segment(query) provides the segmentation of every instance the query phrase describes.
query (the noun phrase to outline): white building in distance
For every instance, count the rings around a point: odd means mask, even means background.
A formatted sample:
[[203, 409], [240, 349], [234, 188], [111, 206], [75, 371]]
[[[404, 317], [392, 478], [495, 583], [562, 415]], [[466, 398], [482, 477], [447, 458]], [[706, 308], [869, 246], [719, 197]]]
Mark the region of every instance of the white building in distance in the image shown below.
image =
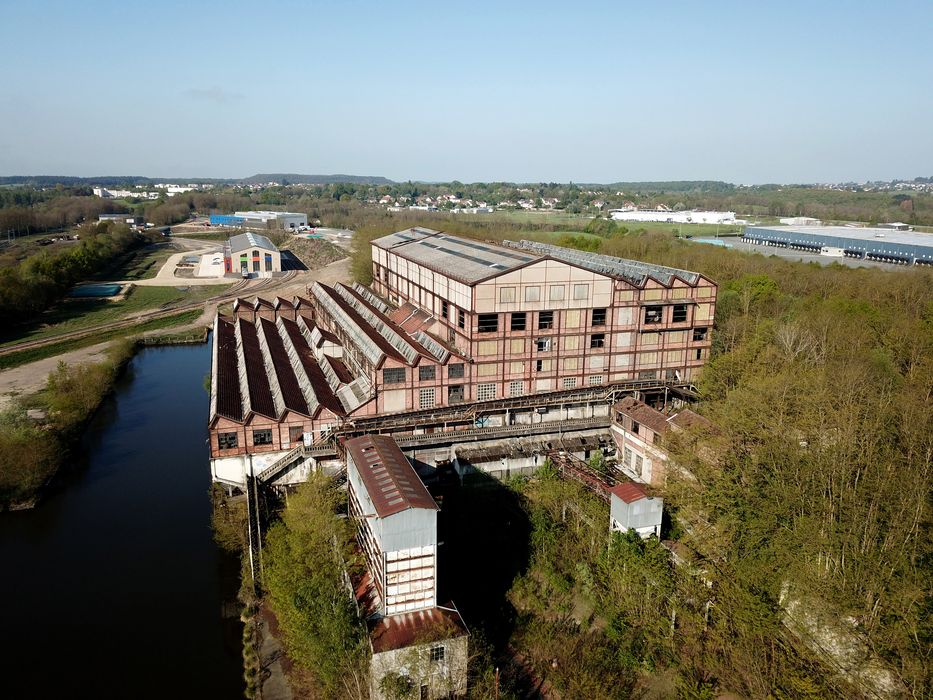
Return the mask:
[[610, 210], [610, 218], [615, 221], [642, 222], [653, 222], [683, 224], [736, 224], [736, 217], [734, 212], [707, 211], [694, 210], [686, 211], [674, 211], [663, 209], [648, 209], [626, 208], [624, 209]]
[[287, 230], [293, 230], [302, 227], [307, 227], [308, 223], [307, 215], [302, 213], [270, 211], [237, 211], [233, 215], [243, 220], [240, 225], [246, 227], [279, 228]]

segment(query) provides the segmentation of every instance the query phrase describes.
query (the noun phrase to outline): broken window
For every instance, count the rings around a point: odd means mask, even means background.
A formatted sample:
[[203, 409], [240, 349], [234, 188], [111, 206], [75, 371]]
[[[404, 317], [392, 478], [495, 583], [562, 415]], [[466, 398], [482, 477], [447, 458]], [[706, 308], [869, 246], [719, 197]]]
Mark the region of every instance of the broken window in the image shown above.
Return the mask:
[[536, 348], [538, 352], [549, 352], [552, 348], [552, 338], [548, 337], [549, 338], [542, 338], [536, 339]]
[[464, 389], [463, 385], [450, 385], [448, 388], [448, 404], [460, 403], [464, 401]]
[[644, 309], [644, 323], [651, 324], [661, 323], [663, 312], [663, 306], [646, 306]]
[[550, 329], [553, 327], [554, 313], [553, 311], [540, 311], [538, 319], [538, 330]]
[[301, 442], [303, 438], [304, 431], [303, 426], [290, 426], [289, 429], [289, 442]]
[[601, 308], [597, 309], [592, 309], [592, 326], [602, 326], [606, 324], [607, 312], [606, 308]]
[[459, 329], [465, 329], [465, 314], [463, 310], [459, 309], [457, 311], [457, 321]]
[[436, 377], [436, 367], [433, 365], [423, 365], [419, 367], [419, 381], [434, 380]]
[[406, 380], [406, 371], [404, 367], [398, 368], [387, 368], [383, 369], [383, 381], [385, 384], [404, 383]]
[[448, 365], [448, 378], [464, 378], [464, 363], [455, 363]]
[[694, 328], [692, 338], [694, 342], [705, 341], [707, 337], [708, 328]]
[[253, 431], [253, 445], [271, 445], [273, 441], [272, 438], [272, 429], [259, 429]]
[[523, 312], [511, 314], [511, 331], [522, 331], [526, 330], [527, 313]]
[[498, 330], [498, 314], [492, 313], [478, 314], [478, 332], [482, 333], [497, 332]]
[[687, 322], [687, 314], [688, 306], [685, 304], [677, 304], [673, 306], [672, 313], [672, 322], [674, 323]]
[[592, 334], [590, 338], [590, 348], [603, 348], [605, 345], [605, 334], [600, 333], [598, 334]]
[[636, 421], [632, 420], [632, 432], [638, 434], [639, 432], [640, 424]]
[[444, 320], [448, 320], [449, 312], [449, 303], [445, 300], [441, 300], [441, 315]]
[[230, 433], [219, 433], [217, 437], [218, 439], [218, 449], [222, 450], [227, 449], [233, 449], [238, 447], [238, 436], [236, 432]]

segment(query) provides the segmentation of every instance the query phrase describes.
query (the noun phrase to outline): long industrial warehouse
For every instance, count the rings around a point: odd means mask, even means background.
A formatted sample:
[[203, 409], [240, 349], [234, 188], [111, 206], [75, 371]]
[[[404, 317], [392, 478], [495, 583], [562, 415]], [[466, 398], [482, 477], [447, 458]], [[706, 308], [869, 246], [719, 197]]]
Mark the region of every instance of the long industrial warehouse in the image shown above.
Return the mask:
[[742, 239], [752, 243], [785, 247], [825, 254], [894, 263], [933, 265], [933, 234], [877, 228], [861, 228], [838, 226], [791, 226], [787, 227], [746, 227]]

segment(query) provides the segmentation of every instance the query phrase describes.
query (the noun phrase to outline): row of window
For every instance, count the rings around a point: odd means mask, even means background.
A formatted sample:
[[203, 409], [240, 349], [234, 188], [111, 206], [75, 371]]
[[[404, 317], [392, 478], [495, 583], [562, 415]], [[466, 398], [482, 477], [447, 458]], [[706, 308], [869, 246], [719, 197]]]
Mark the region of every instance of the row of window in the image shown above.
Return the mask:
[[[477, 315], [478, 327], [478, 333], [493, 333], [499, 331], [499, 313], [483, 313]], [[528, 312], [512, 312], [510, 316], [510, 331], [524, 331], [529, 329], [528, 318]], [[538, 315], [537, 330], [548, 330], [554, 328], [554, 311], [540, 311]], [[591, 326], [606, 326], [607, 312], [606, 308], [592, 309], [591, 318]]]
[[[218, 433], [217, 437], [218, 443], [218, 449], [223, 450], [230, 449], [234, 449], [238, 447], [238, 435], [235, 431], [226, 433]], [[254, 429], [252, 432], [252, 445], [269, 445], [273, 444], [273, 432], [271, 428], [264, 429]], [[303, 440], [305, 431], [303, 426], [289, 426], [289, 440], [293, 443], [297, 443]]]
[[[660, 305], [653, 305], [644, 307], [644, 323], [649, 324], [654, 324], [661, 323], [663, 319], [664, 306]], [[688, 321], [688, 304], [675, 304], [671, 306], [671, 317], [670, 321], [673, 323], [680, 323]]]
[[[403, 367], [395, 368], [383, 368], [383, 384], [391, 384], [404, 383], [407, 378], [407, 368]], [[419, 381], [428, 381], [437, 379], [437, 366], [433, 365], [422, 365], [418, 367]], [[447, 366], [447, 376], [451, 379], [458, 379], [465, 377], [465, 369], [463, 363], [452, 363]]]
[[[589, 294], [589, 284], [582, 283], [572, 285], [572, 300], [583, 301], [588, 300]], [[550, 301], [563, 301], [565, 297], [566, 285], [550, 285], [548, 288], [548, 297]], [[500, 303], [516, 303], [516, 287], [499, 287]], [[541, 301], [541, 286], [525, 286], [524, 297], [525, 302], [537, 302]]]

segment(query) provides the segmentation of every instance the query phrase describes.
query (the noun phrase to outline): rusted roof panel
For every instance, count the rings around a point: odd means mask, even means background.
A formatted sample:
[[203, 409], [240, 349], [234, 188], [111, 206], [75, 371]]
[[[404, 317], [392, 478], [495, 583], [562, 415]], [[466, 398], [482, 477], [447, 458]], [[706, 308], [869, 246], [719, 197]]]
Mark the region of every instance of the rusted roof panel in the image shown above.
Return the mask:
[[640, 485], [629, 481], [618, 483], [608, 489], [610, 493], [616, 496], [628, 504], [648, 497], [647, 491]]
[[345, 444], [347, 451], [355, 466], [374, 505], [378, 516], [383, 518], [411, 508], [438, 510], [437, 505], [410, 463], [390, 436], [369, 434], [348, 440]]
[[291, 364], [286, 350], [275, 323], [267, 319], [260, 319], [274, 369], [282, 394], [282, 398], [287, 409], [306, 415], [310, 415], [309, 408]]
[[242, 400], [237, 369], [237, 356], [234, 326], [230, 320], [222, 317], [218, 317], [215, 331], [218, 336], [217, 365], [215, 369], [217, 376], [216, 388], [217, 392], [217, 414], [226, 418], [239, 422], [243, 421], [242, 408]]
[[442, 608], [438, 607], [379, 618], [369, 621], [368, 625], [373, 652], [378, 653], [465, 636], [468, 632], [460, 614], [449, 605]]
[[626, 397], [615, 405], [613, 409], [628, 416], [633, 420], [644, 425], [656, 433], [663, 434], [667, 432], [670, 428], [666, 416], [662, 413], [642, 402], [632, 397]]
[[239, 319], [240, 330], [246, 367], [245, 367], [250, 398], [250, 404], [253, 411], [260, 414], [273, 419], [278, 419], [268, 377], [266, 373], [262, 354], [255, 326], [243, 319]]
[[321, 405], [337, 415], [344, 416], [346, 412], [338, 398], [334, 395], [311, 349], [308, 345], [297, 323], [286, 318], [281, 318], [282, 323], [291, 340], [311, 384], [312, 389]]

